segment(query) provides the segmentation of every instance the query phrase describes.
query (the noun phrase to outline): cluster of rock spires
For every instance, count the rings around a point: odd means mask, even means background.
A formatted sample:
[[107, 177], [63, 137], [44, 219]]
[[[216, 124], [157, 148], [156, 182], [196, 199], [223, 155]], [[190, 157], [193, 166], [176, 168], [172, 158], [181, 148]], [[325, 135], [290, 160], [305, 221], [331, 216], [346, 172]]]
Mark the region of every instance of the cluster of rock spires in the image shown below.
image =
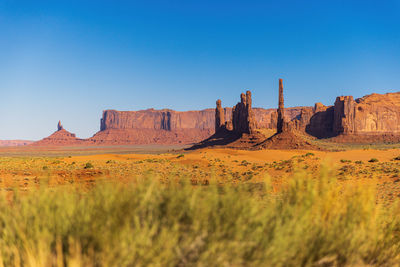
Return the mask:
[[[125, 111], [107, 110], [103, 112], [100, 125], [100, 131], [90, 138], [86, 139], [80, 139], [64, 129], [59, 121], [56, 132], [50, 136], [34, 143], [34, 145], [115, 145], [138, 144], [184, 144], [197, 143], [195, 147], [199, 147], [211, 145], [226, 145], [234, 147], [247, 147], [270, 148], [276, 147], [297, 148], [309, 148], [311, 144], [303, 140], [302, 136], [308, 136], [314, 138], [329, 138], [336, 142], [400, 142], [400, 93], [391, 93], [382, 95], [374, 94], [354, 100], [352, 96], [338, 96], [333, 106], [326, 106], [317, 102], [314, 107], [306, 107], [284, 108], [283, 81], [279, 79], [279, 96], [277, 109], [252, 108], [252, 96], [250, 91], [241, 94], [240, 101], [232, 108], [222, 107], [221, 100], [217, 100], [215, 109], [181, 112], [166, 109], [162, 110]], [[277, 134], [268, 139], [261, 133], [259, 129], [268, 129], [275, 130]]]
[[240, 97], [241, 101], [232, 108], [232, 113], [231, 120], [225, 121], [224, 117], [225, 113], [222, 107], [220, 98], [216, 101], [215, 118], [215, 134], [190, 148], [191, 149], [196, 149], [204, 147], [217, 146], [223, 146], [231, 148], [251, 149], [274, 148], [282, 148], [293, 149], [302, 148], [306, 149], [317, 148], [306, 141], [300, 135], [296, 133], [295, 123], [290, 123], [285, 120], [285, 115], [283, 91], [283, 80], [279, 78], [279, 93], [278, 108], [276, 111], [276, 134], [268, 138], [262, 134], [257, 129], [257, 124], [252, 107], [252, 103], [251, 92], [247, 90], [246, 94], [242, 93]]
[[251, 92], [247, 90], [246, 94], [242, 93], [240, 102], [232, 108], [232, 113], [231, 120], [225, 121], [224, 111], [221, 106], [221, 101], [219, 98], [216, 103], [217, 104], [215, 118], [216, 123], [215, 130], [216, 133], [222, 130], [229, 130], [235, 133], [240, 134], [250, 134], [255, 133], [257, 126], [253, 110], [252, 109], [252, 105]]

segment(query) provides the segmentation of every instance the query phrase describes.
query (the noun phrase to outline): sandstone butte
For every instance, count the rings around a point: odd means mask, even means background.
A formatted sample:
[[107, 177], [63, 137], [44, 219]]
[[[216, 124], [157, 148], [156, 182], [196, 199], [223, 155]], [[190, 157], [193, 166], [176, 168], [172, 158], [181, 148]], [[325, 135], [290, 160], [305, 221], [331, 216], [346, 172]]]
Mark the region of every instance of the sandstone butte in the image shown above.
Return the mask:
[[[158, 110], [151, 109], [138, 111], [127, 111], [105, 110], [100, 121], [100, 131], [90, 138], [86, 139], [80, 139], [63, 128], [60, 122], [57, 126], [57, 131], [50, 136], [32, 144], [37, 146], [68, 145], [119, 145], [142, 144], [196, 144], [194, 148], [212, 145], [221, 145], [241, 148], [314, 148], [300, 137], [302, 135], [309, 135], [314, 138], [328, 138], [335, 142], [400, 142], [400, 92], [384, 94], [372, 94], [356, 99], [351, 96], [339, 96], [331, 107], [317, 102], [313, 107], [302, 107], [284, 108], [283, 91], [283, 81], [279, 79], [279, 90], [278, 109], [252, 108], [252, 96], [250, 90], [242, 94], [239, 103], [233, 107], [222, 107], [221, 99], [216, 102], [216, 108], [196, 111], [187, 111], [183, 112], [166, 109]], [[278, 133], [268, 139], [261, 133], [264, 128]]]

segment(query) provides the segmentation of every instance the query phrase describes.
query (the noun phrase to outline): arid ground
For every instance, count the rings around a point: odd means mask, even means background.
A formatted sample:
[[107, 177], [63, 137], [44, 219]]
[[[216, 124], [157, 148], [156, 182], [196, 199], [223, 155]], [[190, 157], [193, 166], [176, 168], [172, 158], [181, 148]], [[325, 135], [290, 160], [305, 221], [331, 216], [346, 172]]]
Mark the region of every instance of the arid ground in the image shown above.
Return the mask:
[[291, 150], [268, 150], [252, 151], [225, 149], [205, 149], [189, 152], [181, 150], [184, 146], [123, 146], [119, 147], [91, 147], [85, 148], [79, 147], [33, 148], [25, 147], [1, 149], [0, 170], [0, 188], [12, 191], [16, 188], [23, 190], [31, 190], [40, 185], [48, 185], [53, 186], [74, 183], [88, 185], [93, 185], [100, 181], [125, 182], [152, 172], [160, 181], [166, 182], [174, 179], [176, 173], [185, 174], [193, 185], [200, 184], [207, 184], [212, 180], [222, 183], [258, 183], [268, 179], [278, 188], [292, 177], [293, 173], [301, 171], [315, 177], [320, 171], [321, 166], [329, 168], [337, 178], [338, 183], [359, 185], [376, 185], [379, 201], [393, 201], [400, 197], [400, 151], [396, 148], [385, 147], [378, 149], [360, 148], [335, 152], [325, 151]]

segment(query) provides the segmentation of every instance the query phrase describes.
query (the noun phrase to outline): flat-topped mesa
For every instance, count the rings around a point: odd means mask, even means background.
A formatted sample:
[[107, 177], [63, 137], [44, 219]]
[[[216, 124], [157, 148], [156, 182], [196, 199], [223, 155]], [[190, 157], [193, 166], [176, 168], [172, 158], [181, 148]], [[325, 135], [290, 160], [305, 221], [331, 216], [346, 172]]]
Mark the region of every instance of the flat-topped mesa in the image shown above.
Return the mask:
[[251, 91], [247, 91], [246, 94], [242, 93], [241, 96], [241, 102], [234, 106], [232, 110], [232, 119], [233, 131], [238, 134], [244, 134], [242, 133], [250, 134], [254, 133], [256, 129], [256, 123], [252, 107]]
[[224, 110], [221, 105], [221, 101], [219, 98], [216, 102], [215, 117], [215, 132], [217, 132], [222, 128], [224, 128], [225, 124], [225, 119], [224, 112], [225, 114]]
[[279, 79], [279, 100], [277, 114], [278, 114], [277, 123], [277, 133], [279, 133], [283, 132], [284, 128], [284, 105], [283, 86], [283, 80], [281, 79]]
[[63, 130], [64, 129], [61, 123], [61, 121], [59, 121], [57, 127], [57, 131]]

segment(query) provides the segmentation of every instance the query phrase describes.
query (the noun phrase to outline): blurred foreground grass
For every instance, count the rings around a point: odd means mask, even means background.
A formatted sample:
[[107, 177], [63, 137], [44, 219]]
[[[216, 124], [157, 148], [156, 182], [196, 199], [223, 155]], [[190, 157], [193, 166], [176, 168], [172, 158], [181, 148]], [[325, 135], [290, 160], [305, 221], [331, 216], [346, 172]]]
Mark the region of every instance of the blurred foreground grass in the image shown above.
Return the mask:
[[309, 177], [304, 173], [295, 173], [288, 185], [278, 192], [274, 192], [267, 178], [264, 183], [250, 183], [218, 185], [213, 178], [207, 186], [192, 186], [186, 176], [179, 177], [180, 182], [161, 183], [157, 178], [150, 176], [140, 178], [128, 184], [116, 183], [100, 183], [88, 191], [71, 186], [47, 187], [27, 192], [15, 193], [11, 199], [6, 199], [4, 192], [0, 202], [0, 266], [355, 266], [375, 265], [380, 266], [394, 266], [400, 262], [400, 210], [397, 204], [383, 207], [376, 204], [374, 188], [340, 186], [332, 173], [322, 168], [319, 177]]

